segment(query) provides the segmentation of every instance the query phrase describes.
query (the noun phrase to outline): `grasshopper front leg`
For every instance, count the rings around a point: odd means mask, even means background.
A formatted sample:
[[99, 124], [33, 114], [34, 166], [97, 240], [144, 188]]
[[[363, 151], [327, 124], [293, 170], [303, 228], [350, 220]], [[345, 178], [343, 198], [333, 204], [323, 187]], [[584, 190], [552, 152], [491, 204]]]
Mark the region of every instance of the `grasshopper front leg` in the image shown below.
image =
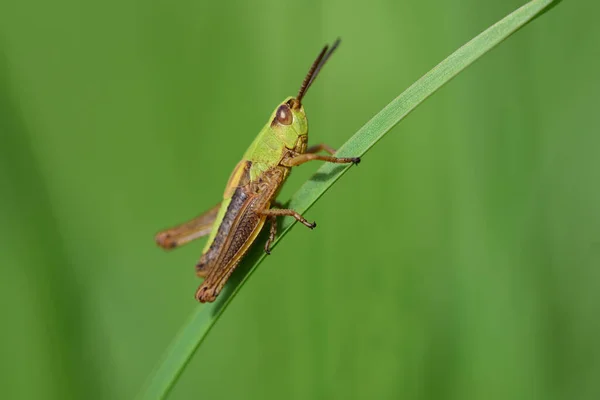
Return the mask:
[[335, 154], [336, 150], [334, 149], [330, 146], [324, 143], [321, 143], [310, 147], [306, 149], [306, 153], [317, 153], [320, 151], [324, 151], [331, 155]]
[[309, 152], [303, 154], [291, 151], [281, 160], [281, 165], [288, 167], [293, 167], [298, 166], [312, 160], [319, 160], [327, 162], [343, 164], [351, 163], [356, 164], [360, 163], [360, 157], [338, 157], [315, 154], [316, 151], [324, 150], [332, 155], [336, 152], [332, 148], [324, 144], [311, 147], [307, 151]]

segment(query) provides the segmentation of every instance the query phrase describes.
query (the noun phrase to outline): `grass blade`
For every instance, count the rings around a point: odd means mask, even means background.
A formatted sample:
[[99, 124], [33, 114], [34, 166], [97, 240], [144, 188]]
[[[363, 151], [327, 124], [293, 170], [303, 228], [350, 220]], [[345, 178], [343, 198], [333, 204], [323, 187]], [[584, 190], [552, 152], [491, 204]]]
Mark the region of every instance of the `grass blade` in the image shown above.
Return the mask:
[[[363, 155], [401, 120], [434, 92], [475, 61], [527, 23], [560, 1], [553, 0], [532, 0], [490, 27], [460, 48], [417, 81], [389, 104], [369, 121], [339, 149], [338, 155], [343, 156]], [[163, 360], [152, 374], [139, 397], [146, 399], [161, 399], [166, 397], [196, 350], [226, 307], [265, 256], [261, 246], [254, 246], [232, 277], [216, 302], [198, 307], [172, 343]], [[316, 174], [299, 189], [289, 202], [289, 207], [303, 213], [307, 211], [325, 191], [347, 171], [349, 167], [331, 164], [323, 164]], [[282, 225], [275, 245], [296, 222], [287, 218]]]

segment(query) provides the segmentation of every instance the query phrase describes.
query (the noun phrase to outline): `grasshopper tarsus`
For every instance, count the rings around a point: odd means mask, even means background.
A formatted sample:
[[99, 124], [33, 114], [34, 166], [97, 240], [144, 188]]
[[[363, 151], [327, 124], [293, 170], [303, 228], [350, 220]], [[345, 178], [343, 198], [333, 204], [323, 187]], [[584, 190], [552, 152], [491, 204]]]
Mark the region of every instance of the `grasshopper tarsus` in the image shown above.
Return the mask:
[[270, 246], [272, 241], [270, 237], [265, 244], [264, 249], [266, 255], [271, 255], [271, 250]]
[[316, 225], [316, 221], [313, 221], [310, 227], [309, 225], [309, 228], [312, 229], [316, 228], [317, 224]]
[[359, 157], [354, 157], [353, 159], [352, 157], [352, 162], [354, 165], [358, 165], [361, 161], [361, 158]]

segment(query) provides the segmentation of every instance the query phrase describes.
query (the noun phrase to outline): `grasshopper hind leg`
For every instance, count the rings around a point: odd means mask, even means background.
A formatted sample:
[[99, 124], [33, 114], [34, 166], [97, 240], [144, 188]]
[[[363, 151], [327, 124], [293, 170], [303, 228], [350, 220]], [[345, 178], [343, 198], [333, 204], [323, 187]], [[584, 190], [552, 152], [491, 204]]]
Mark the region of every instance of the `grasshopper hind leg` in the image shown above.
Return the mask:
[[158, 246], [159, 246], [166, 250], [170, 250], [188, 243], [193, 240], [200, 238], [209, 234], [220, 207], [221, 203], [219, 203], [209, 210], [193, 219], [190, 221], [160, 232], [155, 236], [155, 240]]

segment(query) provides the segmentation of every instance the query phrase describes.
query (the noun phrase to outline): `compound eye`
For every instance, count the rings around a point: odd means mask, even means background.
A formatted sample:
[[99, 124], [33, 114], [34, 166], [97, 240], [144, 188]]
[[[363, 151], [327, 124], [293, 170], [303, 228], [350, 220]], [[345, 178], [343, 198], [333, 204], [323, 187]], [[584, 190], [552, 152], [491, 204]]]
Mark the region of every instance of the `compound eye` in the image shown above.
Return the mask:
[[285, 125], [291, 125], [293, 121], [293, 116], [291, 111], [288, 105], [284, 104], [278, 107], [276, 114], [276, 119], [280, 124]]

